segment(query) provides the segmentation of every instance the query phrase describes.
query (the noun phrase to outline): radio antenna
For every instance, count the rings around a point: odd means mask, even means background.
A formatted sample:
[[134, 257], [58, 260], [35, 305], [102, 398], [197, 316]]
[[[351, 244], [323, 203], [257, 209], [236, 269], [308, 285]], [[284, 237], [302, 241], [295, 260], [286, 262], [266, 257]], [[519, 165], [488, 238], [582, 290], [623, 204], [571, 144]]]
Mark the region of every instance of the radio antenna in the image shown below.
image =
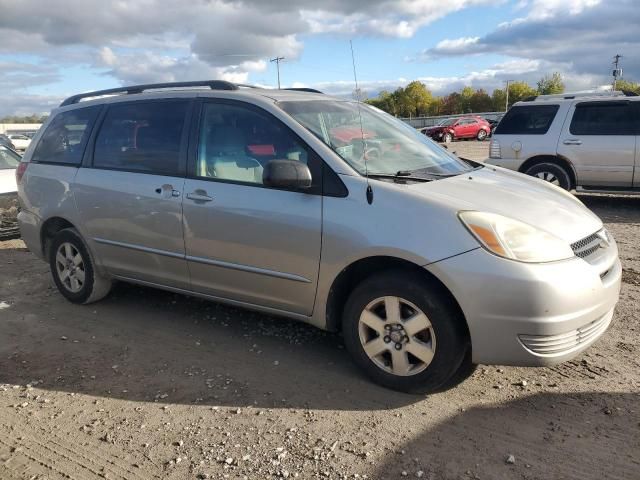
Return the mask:
[[365, 175], [367, 184], [366, 193], [367, 202], [371, 204], [373, 200], [373, 192], [369, 180], [367, 157], [366, 152], [367, 148], [362, 119], [361, 108], [361, 94], [358, 83], [357, 76], [355, 58], [352, 39], [350, 41], [350, 45], [352, 60], [355, 88], [355, 92], [358, 109], [359, 123], [360, 125], [361, 137], [363, 148], [362, 150], [365, 169]]

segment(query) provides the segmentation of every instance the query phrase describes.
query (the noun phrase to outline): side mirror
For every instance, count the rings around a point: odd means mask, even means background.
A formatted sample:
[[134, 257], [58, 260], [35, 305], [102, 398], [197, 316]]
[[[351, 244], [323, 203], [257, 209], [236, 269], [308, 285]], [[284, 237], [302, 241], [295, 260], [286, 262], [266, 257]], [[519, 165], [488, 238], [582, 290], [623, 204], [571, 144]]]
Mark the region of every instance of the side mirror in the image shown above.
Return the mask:
[[298, 190], [306, 189], [312, 187], [312, 178], [310, 170], [306, 164], [297, 160], [280, 159], [276, 160], [272, 160], [265, 165], [263, 172], [263, 184], [270, 187], [291, 189]]

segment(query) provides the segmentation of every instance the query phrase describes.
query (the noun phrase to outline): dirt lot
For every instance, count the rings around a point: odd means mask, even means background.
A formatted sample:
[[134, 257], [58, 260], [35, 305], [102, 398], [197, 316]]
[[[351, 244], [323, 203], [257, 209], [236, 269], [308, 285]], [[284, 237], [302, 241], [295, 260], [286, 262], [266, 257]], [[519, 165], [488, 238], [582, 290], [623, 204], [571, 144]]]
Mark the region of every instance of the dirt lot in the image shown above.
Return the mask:
[[66, 303], [52, 285], [46, 264], [40, 262], [17, 241], [0, 243], [0, 478], [5, 479], [293, 478], [550, 479], [639, 479], [640, 470], [640, 198], [582, 196], [582, 200], [601, 216], [618, 240], [624, 267], [624, 283], [614, 326], [596, 345], [576, 360], [553, 368], [537, 369], [480, 366], [471, 378], [453, 390], [427, 397], [404, 395], [379, 388], [363, 378], [351, 363], [338, 337], [300, 324], [167, 293], [120, 284], [104, 302], [85, 307]]

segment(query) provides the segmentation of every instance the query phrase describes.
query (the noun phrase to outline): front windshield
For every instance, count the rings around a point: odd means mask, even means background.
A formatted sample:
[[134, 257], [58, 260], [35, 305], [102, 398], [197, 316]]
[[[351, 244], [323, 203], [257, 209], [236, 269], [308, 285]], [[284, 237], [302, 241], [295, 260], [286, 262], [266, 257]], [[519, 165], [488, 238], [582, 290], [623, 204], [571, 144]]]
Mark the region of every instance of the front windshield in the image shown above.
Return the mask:
[[409, 172], [413, 174], [456, 175], [469, 170], [468, 165], [405, 123], [371, 106], [348, 101], [326, 100], [301, 101], [281, 102], [279, 106], [306, 128], [332, 148], [352, 167], [360, 173], [395, 175], [399, 172]]
[[455, 118], [451, 118], [449, 119], [443, 120], [439, 125], [443, 126], [447, 126], [452, 125], [456, 122], [457, 119]]
[[14, 153], [5, 147], [0, 144], [0, 169], [16, 169], [21, 160], [20, 156]]

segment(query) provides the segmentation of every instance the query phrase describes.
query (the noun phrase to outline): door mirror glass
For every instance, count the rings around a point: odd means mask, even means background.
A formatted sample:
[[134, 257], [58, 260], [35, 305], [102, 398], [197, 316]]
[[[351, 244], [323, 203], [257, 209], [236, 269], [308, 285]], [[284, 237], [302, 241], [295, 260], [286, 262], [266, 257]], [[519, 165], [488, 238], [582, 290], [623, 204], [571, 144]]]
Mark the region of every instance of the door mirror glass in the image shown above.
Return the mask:
[[312, 186], [312, 176], [308, 166], [304, 163], [297, 160], [283, 159], [269, 161], [265, 166], [263, 172], [263, 184], [270, 187], [292, 189], [298, 190], [307, 189]]

